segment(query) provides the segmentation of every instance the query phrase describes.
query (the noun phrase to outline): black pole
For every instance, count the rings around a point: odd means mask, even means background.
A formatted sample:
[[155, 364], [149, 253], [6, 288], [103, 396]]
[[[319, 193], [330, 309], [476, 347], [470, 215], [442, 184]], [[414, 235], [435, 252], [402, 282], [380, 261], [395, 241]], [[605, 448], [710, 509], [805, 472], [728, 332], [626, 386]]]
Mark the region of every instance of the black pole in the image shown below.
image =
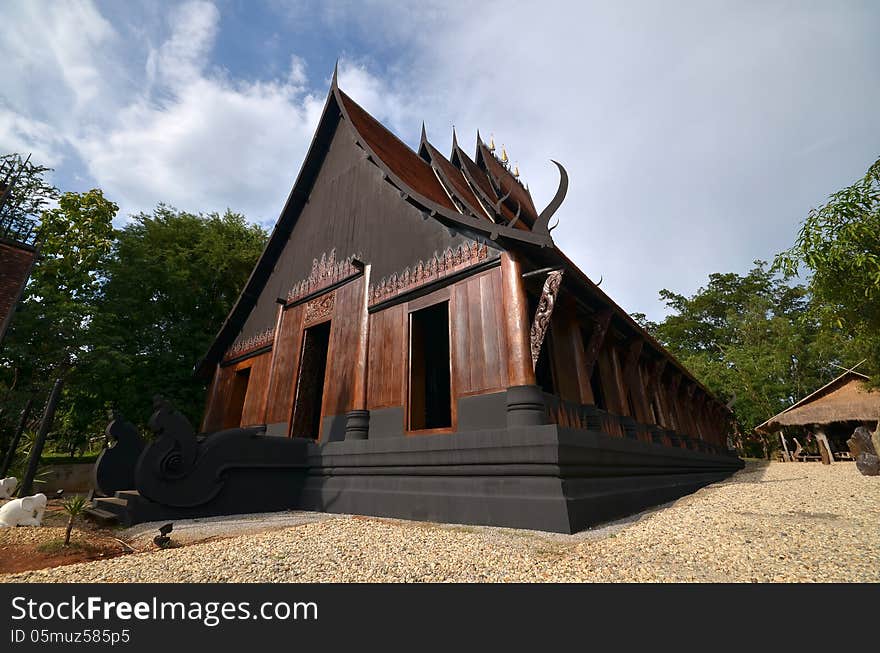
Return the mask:
[[33, 396], [27, 402], [21, 413], [19, 423], [11, 441], [3, 462], [2, 471], [0, 471], [0, 478], [5, 478], [8, 472], [13, 460], [30, 412], [33, 404]]
[[19, 496], [22, 497], [30, 495], [33, 489], [33, 483], [46, 438], [52, 424], [54, 418], [54, 414], [58, 403], [63, 382], [59, 377], [55, 382], [45, 409], [38, 433], [34, 442], [30, 456], [26, 473], [21, 485]]

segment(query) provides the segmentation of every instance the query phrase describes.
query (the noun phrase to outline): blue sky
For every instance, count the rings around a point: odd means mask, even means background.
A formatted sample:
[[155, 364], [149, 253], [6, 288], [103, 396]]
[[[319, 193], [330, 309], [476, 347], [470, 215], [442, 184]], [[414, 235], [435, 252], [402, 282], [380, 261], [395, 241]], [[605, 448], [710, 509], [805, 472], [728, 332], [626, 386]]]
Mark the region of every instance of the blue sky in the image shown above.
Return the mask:
[[660, 287], [691, 294], [715, 271], [746, 271], [755, 258], [767, 259], [793, 242], [799, 220], [834, 191], [858, 178], [880, 154], [880, 5], [875, 2], [479, 2], [300, 1], [54, 2], [5, 0], [0, 7], [0, 151], [24, 151], [56, 169], [54, 180], [64, 191], [100, 187], [121, 206], [120, 219], [163, 202], [191, 211], [236, 210], [267, 226], [273, 224], [299, 168], [323, 104], [334, 62], [339, 58], [341, 86], [413, 147], [424, 119], [432, 142], [448, 152], [453, 124], [463, 145], [472, 148], [476, 129], [506, 146], [541, 207], [551, 198], [557, 184], [550, 157], [564, 162], [571, 176], [571, 188], [554, 235], [558, 245], [626, 309], [661, 317]]

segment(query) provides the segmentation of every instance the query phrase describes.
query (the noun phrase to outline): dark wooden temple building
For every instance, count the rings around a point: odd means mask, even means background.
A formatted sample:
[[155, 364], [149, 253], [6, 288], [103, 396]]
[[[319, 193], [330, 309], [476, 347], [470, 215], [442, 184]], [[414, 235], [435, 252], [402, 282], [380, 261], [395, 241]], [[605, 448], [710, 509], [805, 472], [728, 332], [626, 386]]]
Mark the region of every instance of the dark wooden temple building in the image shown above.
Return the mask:
[[[448, 157], [422, 136], [418, 152], [411, 150], [339, 88], [334, 78], [317, 132], [267, 246], [237, 302], [196, 372], [212, 378], [201, 431], [210, 434], [190, 453], [185, 442], [168, 446], [188, 461], [178, 476], [196, 472], [199, 459], [226, 458], [207, 479], [246, 477], [237, 487], [253, 499], [252, 510], [287, 507], [464, 523], [489, 524], [567, 532], [676, 497], [728, 475], [742, 464], [726, 449], [727, 409], [565, 256], [552, 240], [550, 219], [564, 199], [568, 181], [560, 165], [561, 185], [549, 207], [539, 212], [526, 186], [478, 135], [475, 153], [467, 153], [454, 138]], [[177, 500], [193, 490], [156, 463], [152, 472], [140, 470], [140, 494], [185, 510], [200, 504], [215, 512], [242, 509], [248, 500], [230, 488], [215, 488], [209, 498]]]

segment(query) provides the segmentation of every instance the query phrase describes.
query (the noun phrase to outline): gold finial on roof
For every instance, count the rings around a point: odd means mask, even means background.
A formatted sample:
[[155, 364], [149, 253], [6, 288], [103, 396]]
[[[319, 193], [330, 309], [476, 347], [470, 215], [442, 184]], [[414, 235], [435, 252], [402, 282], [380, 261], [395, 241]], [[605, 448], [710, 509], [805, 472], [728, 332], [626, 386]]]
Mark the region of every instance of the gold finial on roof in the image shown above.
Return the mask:
[[490, 137], [489, 150], [492, 152], [494, 152], [496, 148], [494, 141], [494, 137], [493, 133]]
[[519, 178], [520, 175], [518, 167], [518, 164], [515, 164], [514, 167], [513, 173], [514, 177]]
[[501, 161], [506, 164], [509, 161], [507, 153], [505, 148], [503, 144], [502, 146], [502, 156]]

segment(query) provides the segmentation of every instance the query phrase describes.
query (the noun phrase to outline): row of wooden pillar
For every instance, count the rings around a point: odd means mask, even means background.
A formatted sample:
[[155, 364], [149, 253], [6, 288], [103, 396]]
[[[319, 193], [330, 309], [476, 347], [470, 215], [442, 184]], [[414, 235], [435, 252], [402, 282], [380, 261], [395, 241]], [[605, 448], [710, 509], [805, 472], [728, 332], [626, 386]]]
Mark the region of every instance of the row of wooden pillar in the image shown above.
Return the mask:
[[[609, 307], [594, 313], [590, 325], [584, 325], [577, 317], [572, 297], [559, 296], [551, 325], [557, 370], [572, 372], [558, 374], [557, 391], [562, 399], [596, 405], [591, 380], [596, 369], [607, 412], [629, 417], [644, 425], [654, 425], [721, 446], [726, 444], [727, 409], [662, 356], [653, 357], [648, 354], [645, 339], [638, 334], [628, 339], [615, 341], [609, 333], [614, 310]], [[532, 364], [529, 335], [530, 318], [521, 265], [515, 255], [505, 251], [501, 260], [504, 306], [509, 347], [508, 372], [512, 387], [536, 385], [535, 371]]]

